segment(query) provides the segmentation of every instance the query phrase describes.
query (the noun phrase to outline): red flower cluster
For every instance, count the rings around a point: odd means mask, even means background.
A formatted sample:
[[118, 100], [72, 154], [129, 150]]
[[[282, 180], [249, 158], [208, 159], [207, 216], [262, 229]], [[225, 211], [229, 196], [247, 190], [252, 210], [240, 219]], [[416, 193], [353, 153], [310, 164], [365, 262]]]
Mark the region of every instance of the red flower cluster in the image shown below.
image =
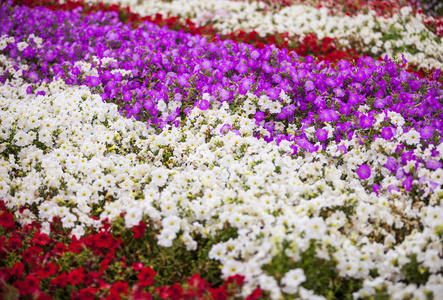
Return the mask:
[[[100, 232], [87, 235], [77, 240], [74, 236], [71, 240], [63, 230], [54, 231], [50, 237], [40, 231], [41, 226], [35, 222], [22, 228], [15, 224], [13, 214], [7, 211], [3, 201], [0, 201], [0, 236], [0, 295], [8, 298], [52, 299], [51, 295], [71, 291], [71, 298], [81, 300], [101, 298], [108, 299], [118, 299], [129, 297], [135, 299], [151, 299], [160, 297], [162, 299], [227, 299], [231, 296], [242, 286], [244, 278], [240, 276], [229, 277], [221, 287], [214, 288], [197, 273], [193, 275], [182, 284], [176, 283], [171, 286], [159, 286], [155, 284], [156, 271], [151, 267], [139, 262], [131, 262], [131, 268], [127, 268], [125, 253], [125, 245], [120, 238], [108, 231], [110, 226], [109, 222], [105, 221]], [[147, 227], [146, 223], [141, 222], [132, 229], [134, 236], [134, 240], [142, 238]], [[118, 265], [126, 272], [118, 274], [120, 279], [116, 280], [113, 272], [108, 270], [112, 266], [113, 270]], [[252, 300], [261, 297], [261, 289], [256, 289], [247, 299]], [[53, 228], [57, 229], [59, 220], [55, 218], [52, 223]]]

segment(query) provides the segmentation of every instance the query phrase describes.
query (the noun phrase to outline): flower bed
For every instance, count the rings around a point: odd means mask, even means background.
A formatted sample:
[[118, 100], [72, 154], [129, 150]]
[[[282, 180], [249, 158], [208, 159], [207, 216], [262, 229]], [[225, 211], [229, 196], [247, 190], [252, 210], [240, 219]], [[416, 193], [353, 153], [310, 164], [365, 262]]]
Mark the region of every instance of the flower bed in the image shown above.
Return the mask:
[[376, 62], [370, 57], [360, 57], [354, 65], [344, 59], [332, 65], [267, 45], [262, 48], [167, 30], [146, 21], [135, 28], [120, 23], [117, 12], [81, 14], [81, 10], [62, 11], [12, 6], [9, 1], [0, 7], [3, 25], [0, 29], [1, 102], [0, 171], [0, 279], [2, 292], [12, 295], [83, 299], [131, 297], [143, 299], [236, 298], [332, 299], [381, 297], [399, 299], [437, 297], [443, 289], [442, 228], [443, 138], [443, 92], [436, 72], [431, 80], [419, 78], [388, 59]]

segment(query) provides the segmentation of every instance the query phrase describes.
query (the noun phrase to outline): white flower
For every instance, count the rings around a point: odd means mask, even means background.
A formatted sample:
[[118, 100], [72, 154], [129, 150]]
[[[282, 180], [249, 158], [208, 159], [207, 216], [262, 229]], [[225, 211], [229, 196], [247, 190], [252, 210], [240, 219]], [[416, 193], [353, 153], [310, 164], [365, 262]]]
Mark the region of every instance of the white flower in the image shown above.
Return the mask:
[[29, 45], [25, 42], [19, 42], [17, 45], [17, 47], [19, 51], [22, 51]]
[[282, 291], [289, 294], [294, 294], [298, 292], [298, 288], [300, 284], [306, 281], [306, 275], [305, 277], [304, 272], [302, 269], [298, 268], [299, 269], [293, 269], [287, 272], [284, 276], [281, 281], [281, 283], [283, 286]]
[[171, 247], [173, 243], [173, 241], [176, 237], [176, 233], [172, 230], [169, 228], [165, 229], [163, 229], [161, 233], [158, 235], [157, 236], [158, 244], [163, 247]]
[[75, 226], [75, 222], [77, 221], [77, 217], [73, 214], [68, 212], [69, 213], [66, 213], [64, 217], [61, 219], [63, 227], [66, 228], [71, 228]]
[[134, 207], [127, 210], [125, 217], [125, 225], [127, 228], [131, 228], [138, 225], [139, 223], [142, 219], [142, 210], [137, 207]]

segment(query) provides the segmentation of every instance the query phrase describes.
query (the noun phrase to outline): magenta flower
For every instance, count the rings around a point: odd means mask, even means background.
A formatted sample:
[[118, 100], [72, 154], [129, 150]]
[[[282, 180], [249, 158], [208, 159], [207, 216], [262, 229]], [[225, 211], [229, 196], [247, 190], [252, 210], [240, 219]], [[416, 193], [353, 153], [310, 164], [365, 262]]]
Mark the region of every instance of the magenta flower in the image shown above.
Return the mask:
[[427, 139], [432, 138], [434, 131], [434, 127], [430, 126], [425, 126], [421, 129], [420, 134], [423, 139]]
[[428, 162], [427, 160], [426, 166], [430, 169], [436, 170], [441, 167], [442, 167], [442, 163], [440, 161], [434, 160], [429, 160]]
[[319, 141], [321, 142], [326, 140], [328, 137], [328, 132], [324, 129], [317, 129], [316, 134], [315, 134], [318, 140]]
[[361, 128], [370, 128], [372, 126], [374, 119], [374, 118], [367, 116], [363, 115], [360, 119], [360, 124]]
[[362, 165], [357, 169], [357, 173], [361, 180], [365, 180], [369, 178], [371, 176], [371, 172], [370, 168], [366, 165]]
[[310, 91], [314, 89], [315, 87], [313, 82], [311, 81], [307, 81], [305, 84], [305, 91]]
[[210, 106], [210, 105], [209, 101], [208, 101], [204, 99], [202, 99], [199, 104], [199, 108], [202, 110], [207, 110]]
[[393, 132], [393, 128], [391, 127], [386, 127], [382, 129], [381, 136], [383, 138], [386, 140], [390, 140], [393, 136], [394, 135]]

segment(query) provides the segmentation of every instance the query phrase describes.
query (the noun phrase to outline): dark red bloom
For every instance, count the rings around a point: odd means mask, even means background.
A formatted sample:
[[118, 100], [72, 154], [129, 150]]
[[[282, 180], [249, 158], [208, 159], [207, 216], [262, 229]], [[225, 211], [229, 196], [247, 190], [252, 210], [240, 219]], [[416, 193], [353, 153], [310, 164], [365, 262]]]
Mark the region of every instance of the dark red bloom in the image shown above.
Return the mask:
[[55, 286], [64, 287], [68, 284], [68, 275], [65, 273], [63, 273], [58, 276], [51, 281], [51, 285]]
[[44, 246], [48, 245], [51, 241], [51, 239], [44, 233], [36, 232], [34, 237], [31, 241], [32, 244], [41, 245], [39, 246]]
[[226, 291], [226, 289], [225, 285], [224, 285], [214, 289], [210, 288], [209, 291], [212, 297], [212, 299], [217, 300], [223, 300], [228, 299], [230, 294]]
[[88, 288], [82, 289], [77, 292], [79, 293], [73, 293], [76, 291], [73, 291], [71, 300], [95, 300], [95, 294], [98, 290], [97, 288], [89, 287]]
[[163, 299], [168, 299], [172, 296], [172, 292], [169, 286], [164, 286], [166, 287], [160, 287], [155, 289], [155, 292], [158, 293], [160, 298]]
[[189, 288], [187, 292], [187, 296], [191, 297], [195, 297], [200, 296], [210, 288], [210, 284], [208, 282], [201, 278], [199, 274], [195, 272], [195, 274], [191, 276], [188, 280], [189, 286]]
[[137, 239], [142, 237], [145, 230], [147, 226], [144, 222], [140, 221], [138, 225], [133, 227], [134, 235], [134, 239]]
[[81, 266], [80, 268], [73, 270], [68, 274], [68, 280], [70, 284], [75, 285], [76, 285], [82, 282], [84, 278], [85, 274], [84, 275], [84, 270]]
[[138, 275], [139, 282], [138, 283], [139, 285], [144, 286], [149, 286], [153, 285], [153, 281], [156, 274], [156, 272], [150, 267], [144, 267]]
[[42, 278], [47, 278], [51, 276], [56, 274], [59, 268], [59, 267], [54, 264], [54, 262], [51, 262], [47, 264], [42, 268], [38, 271], [37, 270], [37, 275], [41, 277]]
[[66, 251], [67, 247], [65, 244], [61, 243], [57, 243], [55, 247], [54, 247], [52, 251], [55, 253], [59, 254], [63, 254]]
[[18, 262], [16, 263], [15, 263], [13, 267], [12, 267], [10, 271], [10, 275], [14, 276], [18, 279], [21, 279], [21, 277], [24, 272], [24, 264], [22, 262]]
[[15, 227], [14, 223], [13, 214], [6, 211], [5, 211], [1, 214], [0, 215], [0, 226], [1, 226], [6, 229], [14, 229]]
[[260, 299], [262, 295], [261, 289], [258, 286], [252, 293], [245, 298], [245, 300], [253, 300]]
[[14, 250], [18, 249], [22, 247], [22, 241], [20, 239], [16, 238], [10, 238], [9, 240], [8, 247], [9, 245], [9, 250]]
[[119, 282], [115, 282], [111, 288], [110, 291], [111, 294], [122, 294], [122, 293], [126, 295], [129, 287], [128, 283], [121, 281], [117, 281]]

